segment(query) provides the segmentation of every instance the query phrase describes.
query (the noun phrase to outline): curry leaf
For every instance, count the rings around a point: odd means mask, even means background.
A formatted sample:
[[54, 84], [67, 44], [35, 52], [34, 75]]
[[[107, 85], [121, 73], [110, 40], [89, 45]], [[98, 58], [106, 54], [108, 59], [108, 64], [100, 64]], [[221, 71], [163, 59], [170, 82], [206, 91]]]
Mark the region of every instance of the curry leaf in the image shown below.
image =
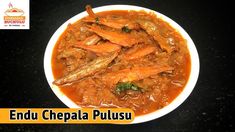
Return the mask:
[[141, 88], [134, 84], [130, 82], [125, 82], [127, 83], [118, 83], [116, 86], [116, 93], [119, 94], [122, 92], [127, 90], [140, 91], [142, 92], [142, 88]]
[[129, 26], [125, 26], [122, 28], [122, 32], [123, 31], [127, 33], [130, 33], [131, 31], [132, 30], [127, 27]]

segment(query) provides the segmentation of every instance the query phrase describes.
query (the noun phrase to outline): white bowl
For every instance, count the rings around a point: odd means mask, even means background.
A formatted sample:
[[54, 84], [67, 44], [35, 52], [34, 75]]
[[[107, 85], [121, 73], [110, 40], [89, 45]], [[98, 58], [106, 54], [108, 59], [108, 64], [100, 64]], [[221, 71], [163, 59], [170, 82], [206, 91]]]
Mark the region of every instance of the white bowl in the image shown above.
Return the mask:
[[6, 12], [4, 13], [8, 16], [21, 16], [25, 13], [23, 12]]
[[[92, 9], [95, 11], [93, 12], [98, 12], [116, 10], [133, 10], [138, 11], [143, 10], [147, 12], [154, 12], [157, 16], [158, 17], [167, 22], [179, 32], [187, 41], [187, 45], [190, 52], [191, 62], [191, 70], [190, 74], [189, 79], [182, 92], [168, 105], [162, 108], [151, 113], [140, 116], [137, 116], [132, 123], [140, 123], [156, 119], [163, 116], [177, 108], [179, 105], [183, 103], [193, 90], [198, 78], [199, 72], [199, 58], [198, 53], [194, 44], [192, 40], [185, 30], [179, 25], [175, 22], [166, 16], [158, 12], [145, 8], [137, 6], [127, 5], [108, 5], [106, 6], [99, 7]], [[85, 11], [81, 13], [80, 13], [66, 21], [65, 23], [58, 28], [51, 38], [46, 48], [46, 50], [44, 56], [44, 69], [47, 80], [52, 90], [59, 99], [66, 105], [70, 108], [81, 108], [60, 91], [60, 89], [56, 86], [52, 84], [54, 80], [51, 63], [52, 56], [52, 52], [55, 45], [61, 34], [66, 30], [67, 26], [69, 23], [73, 23], [84, 17], [88, 15]]]

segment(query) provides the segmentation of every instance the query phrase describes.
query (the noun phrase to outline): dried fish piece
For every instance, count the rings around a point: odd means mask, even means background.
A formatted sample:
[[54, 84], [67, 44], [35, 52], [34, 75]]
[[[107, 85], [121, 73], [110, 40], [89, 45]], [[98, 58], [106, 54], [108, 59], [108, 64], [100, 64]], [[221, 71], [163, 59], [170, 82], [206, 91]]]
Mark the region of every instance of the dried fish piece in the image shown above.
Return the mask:
[[110, 62], [112, 62], [112, 60], [119, 54], [116, 52], [110, 55], [98, 57], [98, 58], [81, 67], [78, 68], [67, 75], [54, 81], [53, 84], [58, 85], [62, 85], [64, 84], [73, 82], [88, 76], [93, 74], [101, 70], [102, 69], [107, 67]]

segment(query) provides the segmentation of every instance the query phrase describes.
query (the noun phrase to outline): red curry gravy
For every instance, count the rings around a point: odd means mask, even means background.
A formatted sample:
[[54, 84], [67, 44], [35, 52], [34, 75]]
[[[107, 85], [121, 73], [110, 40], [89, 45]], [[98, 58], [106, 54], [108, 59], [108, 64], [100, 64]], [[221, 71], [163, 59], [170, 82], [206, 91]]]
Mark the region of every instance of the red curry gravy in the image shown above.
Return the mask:
[[[154, 38], [153, 34], [143, 27], [136, 29], [131, 29], [130, 35], [141, 35], [137, 37], [145, 37], [146, 42], [142, 42], [128, 47], [120, 46], [120, 50], [118, 52], [118, 56], [105, 68], [95, 73], [70, 83], [63, 85], [59, 85], [61, 91], [69, 98], [81, 107], [124, 107], [133, 109], [137, 116], [152, 112], [162, 108], [172, 102], [181, 92], [184, 88], [189, 78], [191, 64], [189, 52], [187, 47], [187, 43], [183, 37], [172, 27], [167, 23], [150, 13], [130, 11], [108, 11], [95, 14], [101, 18], [106, 18], [112, 20], [128, 19], [133, 20], [141, 19], [143, 20], [150, 21], [155, 24], [160, 35], [164, 39], [171, 49], [170, 52], [160, 46], [160, 41]], [[69, 25], [62, 35], [61, 35], [54, 48], [51, 62], [54, 78], [57, 79], [67, 75], [73, 71], [103, 55], [95, 52], [74, 46], [83, 41], [90, 36], [97, 34], [86, 27], [93, 26], [99, 26], [106, 30], [111, 30], [114, 32], [122, 33], [123, 29], [114, 29], [111, 27], [97, 23], [83, 21], [83, 19]], [[132, 83], [136, 86], [143, 90], [133, 90], [129, 89], [117, 94], [115, 91], [119, 82], [109, 84], [113, 80], [104, 81], [103, 77], [109, 74], [116, 76], [116, 74], [122, 74], [117, 71], [129, 71], [125, 69], [133, 69], [141, 67], [151, 67], [158, 65], [166, 65], [174, 69], [170, 71], [163, 71], [154, 75], [145, 75], [145, 71], [139, 71], [138, 75], [144, 74], [143, 76], [128, 83]], [[150, 45], [154, 47], [154, 51], [147, 54], [143, 53], [143, 56], [132, 59], [125, 60], [126, 54], [138, 55], [142, 55], [141, 50], [146, 45]], [[98, 42], [98, 45], [110, 40], [101, 36], [100, 37], [102, 42]], [[121, 76], [119, 80], [121, 79], [125, 76]], [[135, 51], [138, 54], [134, 54]]]

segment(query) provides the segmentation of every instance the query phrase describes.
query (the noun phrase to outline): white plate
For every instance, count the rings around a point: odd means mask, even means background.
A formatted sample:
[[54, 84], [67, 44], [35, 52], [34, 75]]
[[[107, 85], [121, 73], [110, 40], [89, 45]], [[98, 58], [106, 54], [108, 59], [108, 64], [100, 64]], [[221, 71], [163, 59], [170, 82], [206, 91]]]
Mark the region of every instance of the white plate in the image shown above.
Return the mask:
[[[127, 5], [108, 5], [106, 6], [98, 7], [93, 9], [94, 13], [98, 12], [116, 10], [133, 10], [138, 11], [143, 10], [147, 12], [153, 12], [160, 18], [168, 23], [178, 31], [187, 41], [187, 45], [190, 52], [191, 60], [191, 70], [188, 82], [182, 92], [168, 105], [159, 110], [157, 110], [151, 113], [140, 116], [137, 116], [132, 123], [140, 123], [148, 121], [159, 118], [159, 117], [163, 116], [177, 108], [179, 105], [183, 103], [193, 90], [198, 78], [199, 72], [199, 58], [198, 53], [194, 44], [192, 40], [185, 30], [179, 25], [175, 22], [166, 16], [158, 12], [145, 8], [137, 6]], [[47, 80], [52, 90], [59, 99], [66, 105], [70, 108], [79, 108], [81, 107], [76, 104], [60, 91], [60, 89], [56, 86], [52, 84], [54, 80], [51, 63], [53, 49], [57, 41], [61, 35], [66, 29], [69, 23], [73, 23], [84, 17], [88, 15], [85, 11], [81, 13], [80, 13], [68, 20], [62, 25], [58, 28], [51, 38], [46, 48], [46, 50], [44, 56], [44, 69]]]

